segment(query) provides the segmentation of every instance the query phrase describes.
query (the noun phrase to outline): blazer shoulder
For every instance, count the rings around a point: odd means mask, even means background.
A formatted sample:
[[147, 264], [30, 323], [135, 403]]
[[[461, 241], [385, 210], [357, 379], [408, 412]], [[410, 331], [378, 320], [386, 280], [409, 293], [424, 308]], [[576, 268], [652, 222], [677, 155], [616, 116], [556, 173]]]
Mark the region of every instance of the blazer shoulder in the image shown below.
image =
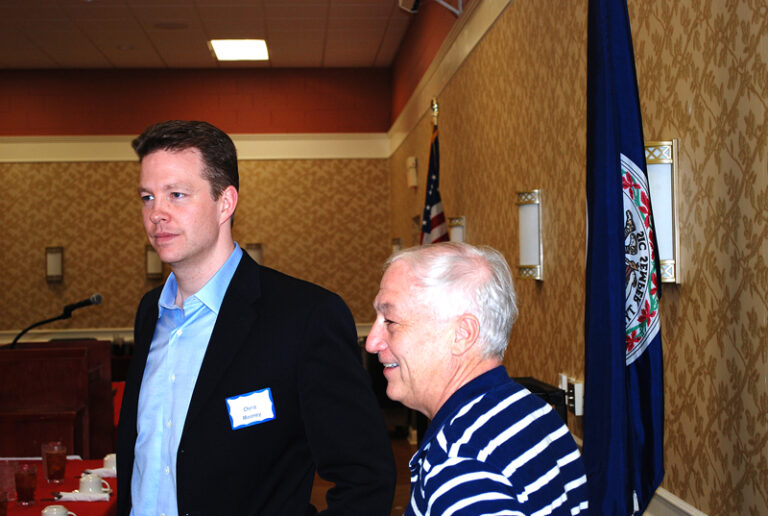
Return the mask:
[[283, 296], [294, 298], [298, 296], [302, 298], [318, 300], [334, 298], [341, 298], [338, 294], [312, 282], [291, 276], [271, 268], [259, 266], [259, 270], [262, 287], [262, 294], [268, 297], [277, 296]]

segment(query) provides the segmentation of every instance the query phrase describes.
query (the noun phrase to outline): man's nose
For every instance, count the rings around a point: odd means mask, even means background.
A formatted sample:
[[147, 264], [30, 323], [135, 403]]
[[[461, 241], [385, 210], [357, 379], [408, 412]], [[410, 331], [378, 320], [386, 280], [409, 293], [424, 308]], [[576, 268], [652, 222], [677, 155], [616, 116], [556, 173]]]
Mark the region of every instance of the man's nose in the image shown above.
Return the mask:
[[152, 205], [150, 209], [149, 219], [152, 223], [157, 224], [162, 221], [167, 220], [167, 213], [162, 204], [155, 201]]
[[383, 340], [381, 337], [381, 328], [383, 324], [379, 322], [375, 322], [372, 327], [366, 339], [365, 348], [368, 353], [375, 354], [384, 349], [385, 345]]

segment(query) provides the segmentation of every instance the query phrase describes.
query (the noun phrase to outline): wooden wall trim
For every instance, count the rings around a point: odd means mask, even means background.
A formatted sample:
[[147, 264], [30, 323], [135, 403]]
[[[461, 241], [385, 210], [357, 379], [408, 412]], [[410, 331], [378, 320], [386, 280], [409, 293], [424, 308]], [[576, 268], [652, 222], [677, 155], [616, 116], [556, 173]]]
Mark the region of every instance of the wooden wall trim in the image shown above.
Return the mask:
[[[232, 135], [240, 160], [319, 159], [385, 159], [389, 157], [389, 137], [384, 133], [320, 134], [288, 134]], [[0, 163], [25, 162], [88, 162], [111, 161], [137, 161], [130, 144], [135, 135], [94, 136], [44, 136], [0, 137]]]
[[[71, 329], [45, 329], [31, 330], [23, 336], [20, 342], [35, 341], [48, 341], [54, 339], [94, 339], [102, 341], [112, 341], [116, 340], [133, 341], [133, 328], [125, 327], [119, 328], [93, 328]], [[20, 330], [0, 330], [0, 346], [6, 345], [11, 343]], [[371, 329], [372, 323], [356, 323], [358, 336], [367, 336]]]

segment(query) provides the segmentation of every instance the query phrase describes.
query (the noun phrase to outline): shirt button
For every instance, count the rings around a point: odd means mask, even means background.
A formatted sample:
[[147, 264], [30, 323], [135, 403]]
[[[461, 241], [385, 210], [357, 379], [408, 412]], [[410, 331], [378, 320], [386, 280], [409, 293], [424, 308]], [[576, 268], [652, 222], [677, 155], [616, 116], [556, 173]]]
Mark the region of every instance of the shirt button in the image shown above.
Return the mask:
[[167, 474], [169, 474], [170, 470], [168, 466], [167, 465], [164, 469], [164, 473]]
[[168, 420], [166, 424], [166, 425], [169, 429], [171, 426], [171, 420]]
[[180, 329], [179, 328], [176, 332], [176, 336], [181, 336], [182, 334], [182, 330]]
[[171, 382], [175, 382], [175, 374], [171, 374], [170, 378]]

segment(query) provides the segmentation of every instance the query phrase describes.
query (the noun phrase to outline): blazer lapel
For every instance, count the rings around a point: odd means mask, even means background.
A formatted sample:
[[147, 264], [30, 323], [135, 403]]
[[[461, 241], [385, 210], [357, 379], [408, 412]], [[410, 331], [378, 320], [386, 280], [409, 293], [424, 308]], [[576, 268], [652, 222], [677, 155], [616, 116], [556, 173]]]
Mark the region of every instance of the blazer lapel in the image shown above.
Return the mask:
[[[142, 302], [137, 316], [134, 337], [134, 346], [127, 376], [126, 387], [123, 397], [123, 406], [130, 409], [130, 413], [126, 415], [131, 418], [132, 426], [135, 430], [137, 416], [139, 392], [158, 316], [158, 299], [162, 289], [158, 288], [147, 296]], [[121, 415], [121, 419], [125, 416]]]
[[242, 257], [225, 295], [205, 354], [189, 406], [185, 426], [196, 417], [211, 395], [240, 348], [247, 342], [247, 338], [259, 314], [256, 303], [260, 295], [259, 266], [244, 252]]

